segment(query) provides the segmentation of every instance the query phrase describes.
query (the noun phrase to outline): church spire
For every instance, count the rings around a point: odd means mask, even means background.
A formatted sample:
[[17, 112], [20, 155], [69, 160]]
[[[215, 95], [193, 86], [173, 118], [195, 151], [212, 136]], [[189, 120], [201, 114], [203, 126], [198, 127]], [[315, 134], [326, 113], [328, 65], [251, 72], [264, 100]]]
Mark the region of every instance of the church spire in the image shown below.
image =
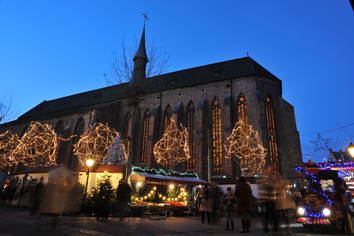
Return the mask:
[[144, 25], [138, 49], [133, 59], [134, 63], [133, 78], [133, 82], [137, 82], [142, 80], [145, 79], [146, 75], [146, 65], [149, 60], [148, 59], [146, 51], [145, 42], [145, 28], [147, 17], [147, 15], [146, 14], [142, 14], [144, 15]]

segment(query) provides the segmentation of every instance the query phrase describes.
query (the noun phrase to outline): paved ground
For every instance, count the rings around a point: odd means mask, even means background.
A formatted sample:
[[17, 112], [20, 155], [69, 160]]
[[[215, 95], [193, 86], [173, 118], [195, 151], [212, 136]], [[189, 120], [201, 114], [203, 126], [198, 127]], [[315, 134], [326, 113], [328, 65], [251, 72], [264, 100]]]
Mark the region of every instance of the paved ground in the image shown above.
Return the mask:
[[[218, 225], [201, 224], [199, 217], [172, 217], [162, 220], [155, 219], [155, 220], [143, 218], [127, 218], [122, 220], [118, 218], [112, 218], [107, 222], [97, 222], [95, 218], [85, 217], [62, 217], [59, 222], [58, 226], [52, 231], [48, 219], [31, 217], [28, 212], [11, 209], [9, 210], [0, 209], [0, 236], [22, 236], [34, 235], [38, 236], [47, 235], [57, 235], [94, 236], [98, 235], [107, 236], [117, 235], [132, 236], [136, 236], [154, 235], [158, 236], [189, 235], [237, 235], [240, 228], [239, 219], [236, 219], [236, 226], [235, 231], [225, 231], [225, 221], [222, 219]], [[320, 236], [321, 235], [332, 235], [329, 231], [319, 232], [305, 232], [301, 225], [297, 224], [292, 224], [293, 235], [299, 236], [312, 235]], [[259, 219], [253, 219], [253, 227], [252, 232], [244, 235], [264, 235], [261, 231], [261, 224]]]

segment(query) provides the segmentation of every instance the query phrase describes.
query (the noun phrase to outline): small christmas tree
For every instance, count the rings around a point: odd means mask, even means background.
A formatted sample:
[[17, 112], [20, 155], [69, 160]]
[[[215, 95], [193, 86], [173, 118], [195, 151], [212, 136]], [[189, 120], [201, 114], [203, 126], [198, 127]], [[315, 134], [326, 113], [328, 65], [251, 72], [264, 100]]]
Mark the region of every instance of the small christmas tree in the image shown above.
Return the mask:
[[119, 164], [126, 163], [127, 159], [127, 156], [124, 143], [122, 141], [119, 135], [114, 139], [114, 143], [110, 146], [104, 159], [102, 162], [102, 164], [110, 164], [114, 165]]
[[97, 187], [93, 189], [91, 196], [92, 201], [94, 204], [96, 210], [96, 214], [97, 220], [98, 220], [102, 219], [100, 218], [107, 219], [111, 208], [111, 199], [112, 201], [114, 191], [110, 180], [110, 176], [106, 175], [104, 175], [102, 180], [100, 180]]

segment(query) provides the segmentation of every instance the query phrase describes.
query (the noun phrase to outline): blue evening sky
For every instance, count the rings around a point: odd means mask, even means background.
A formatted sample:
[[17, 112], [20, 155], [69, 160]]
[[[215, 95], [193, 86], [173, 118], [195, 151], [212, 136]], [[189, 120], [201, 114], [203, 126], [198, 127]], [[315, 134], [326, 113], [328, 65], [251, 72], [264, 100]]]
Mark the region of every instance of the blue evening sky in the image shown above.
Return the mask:
[[[143, 23], [142, 12], [148, 12], [147, 40], [168, 52], [170, 56], [167, 71], [173, 71], [246, 56], [247, 52], [254, 59], [283, 81], [283, 97], [295, 107], [297, 126], [300, 133], [304, 160], [311, 159], [321, 161], [327, 154], [325, 150], [315, 151], [315, 146], [309, 142], [317, 140], [317, 132], [331, 130], [354, 122], [353, 96], [354, 58], [354, 15], [349, 0], [227, 0], [167, 0], [134, 1], [112, 0], [0, 0], [0, 99], [6, 100], [13, 96], [13, 108], [18, 116], [44, 100], [49, 100], [106, 86], [103, 74], [110, 73], [114, 52], [121, 50], [123, 38], [130, 45], [140, 37]], [[332, 138], [327, 146], [337, 149], [344, 149], [350, 141], [354, 141], [354, 125], [345, 128], [320, 133], [323, 138]]]

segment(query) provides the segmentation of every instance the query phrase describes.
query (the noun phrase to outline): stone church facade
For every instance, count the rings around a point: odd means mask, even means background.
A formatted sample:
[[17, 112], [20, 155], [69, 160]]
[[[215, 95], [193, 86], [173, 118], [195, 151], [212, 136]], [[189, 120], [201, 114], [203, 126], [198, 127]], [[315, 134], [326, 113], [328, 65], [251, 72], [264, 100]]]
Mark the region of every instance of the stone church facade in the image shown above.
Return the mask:
[[[286, 176], [291, 177], [295, 176], [294, 167], [301, 164], [302, 158], [298, 131], [297, 131], [293, 106], [282, 98], [282, 81], [265, 69], [250, 57], [243, 58], [212, 64], [146, 78], [145, 70], [148, 59], [145, 48], [145, 29], [141, 38], [139, 48], [134, 58], [134, 70], [131, 82], [112, 86], [43, 102], [21, 116], [16, 120], [0, 126], [0, 132], [10, 129], [21, 136], [26, 130], [31, 120], [52, 124], [56, 132], [62, 137], [68, 137], [74, 134], [79, 135], [86, 129], [95, 122], [106, 123], [120, 133], [128, 150], [129, 162], [134, 165], [154, 167], [158, 167], [152, 152], [154, 144], [161, 138], [165, 128], [169, 123], [171, 118], [182, 124], [188, 129], [190, 136], [191, 159], [187, 162], [178, 166], [179, 170], [196, 171], [200, 177], [207, 178], [209, 172], [212, 178], [233, 177], [238, 174], [234, 163], [229, 159], [225, 159], [224, 140], [230, 135], [235, 123], [241, 119], [252, 125], [255, 130], [259, 131], [264, 146], [269, 151], [265, 161], [275, 170]], [[58, 153], [57, 162], [62, 163], [72, 168], [77, 168], [77, 158], [73, 153], [71, 145], [78, 141], [78, 136], [67, 142], [63, 142], [58, 145]]]

